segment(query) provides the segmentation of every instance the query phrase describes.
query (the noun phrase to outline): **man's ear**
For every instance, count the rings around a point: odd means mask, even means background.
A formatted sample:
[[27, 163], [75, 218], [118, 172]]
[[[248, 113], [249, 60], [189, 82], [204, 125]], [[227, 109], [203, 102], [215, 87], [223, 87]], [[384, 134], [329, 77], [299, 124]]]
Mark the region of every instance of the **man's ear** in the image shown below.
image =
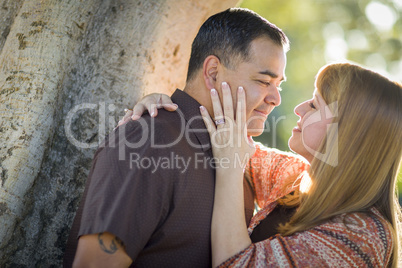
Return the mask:
[[208, 89], [216, 88], [216, 84], [219, 66], [220, 65], [220, 61], [218, 57], [213, 55], [209, 55], [204, 61], [203, 66], [203, 76], [205, 84]]

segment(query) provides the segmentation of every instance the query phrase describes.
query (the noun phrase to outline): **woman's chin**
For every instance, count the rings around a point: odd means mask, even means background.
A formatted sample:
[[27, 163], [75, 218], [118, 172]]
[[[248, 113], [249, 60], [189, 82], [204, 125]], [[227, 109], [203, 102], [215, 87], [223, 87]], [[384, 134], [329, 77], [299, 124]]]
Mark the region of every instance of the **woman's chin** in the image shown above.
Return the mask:
[[298, 143], [292, 135], [289, 140], [288, 142], [288, 146], [291, 151], [301, 156], [307, 160], [310, 164], [314, 157], [305, 149], [303, 145]]

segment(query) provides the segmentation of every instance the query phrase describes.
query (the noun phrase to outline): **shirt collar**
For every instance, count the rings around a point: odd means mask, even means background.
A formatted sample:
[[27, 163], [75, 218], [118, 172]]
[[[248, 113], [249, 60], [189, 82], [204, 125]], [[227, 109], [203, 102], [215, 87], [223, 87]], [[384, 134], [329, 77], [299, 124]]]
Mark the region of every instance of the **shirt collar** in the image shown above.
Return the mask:
[[186, 124], [191, 128], [191, 132], [196, 136], [201, 146], [203, 151], [208, 151], [211, 147], [209, 134], [202, 118], [199, 108], [202, 105], [193, 98], [185, 92], [181, 90], [177, 89], [176, 90], [171, 97], [172, 101], [178, 105], [178, 109], [176, 111], [180, 113], [181, 117], [182, 115], [186, 121]]

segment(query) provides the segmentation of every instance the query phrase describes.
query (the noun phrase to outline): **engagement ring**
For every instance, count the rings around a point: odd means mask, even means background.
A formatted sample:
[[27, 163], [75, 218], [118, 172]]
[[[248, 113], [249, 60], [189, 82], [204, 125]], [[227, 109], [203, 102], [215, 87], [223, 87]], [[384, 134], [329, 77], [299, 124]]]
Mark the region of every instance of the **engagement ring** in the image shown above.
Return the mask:
[[215, 120], [215, 124], [218, 125], [226, 123], [225, 122], [224, 118], [219, 118], [221, 119]]

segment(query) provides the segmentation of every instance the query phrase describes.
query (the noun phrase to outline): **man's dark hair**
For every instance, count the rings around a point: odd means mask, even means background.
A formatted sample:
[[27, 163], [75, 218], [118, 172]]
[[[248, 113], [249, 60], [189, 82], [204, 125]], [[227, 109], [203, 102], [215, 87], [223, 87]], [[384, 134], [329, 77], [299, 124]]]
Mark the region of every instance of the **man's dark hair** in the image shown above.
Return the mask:
[[187, 77], [187, 81], [191, 80], [192, 76], [201, 68], [206, 57], [213, 55], [217, 56], [225, 67], [233, 69], [238, 62], [250, 60], [249, 53], [250, 47], [250, 43], [254, 40], [260, 37], [266, 37], [284, 48], [286, 53], [289, 49], [289, 40], [282, 30], [256, 13], [250, 10], [242, 8], [231, 8], [211, 16], [201, 27], [192, 44], [192, 48]]

